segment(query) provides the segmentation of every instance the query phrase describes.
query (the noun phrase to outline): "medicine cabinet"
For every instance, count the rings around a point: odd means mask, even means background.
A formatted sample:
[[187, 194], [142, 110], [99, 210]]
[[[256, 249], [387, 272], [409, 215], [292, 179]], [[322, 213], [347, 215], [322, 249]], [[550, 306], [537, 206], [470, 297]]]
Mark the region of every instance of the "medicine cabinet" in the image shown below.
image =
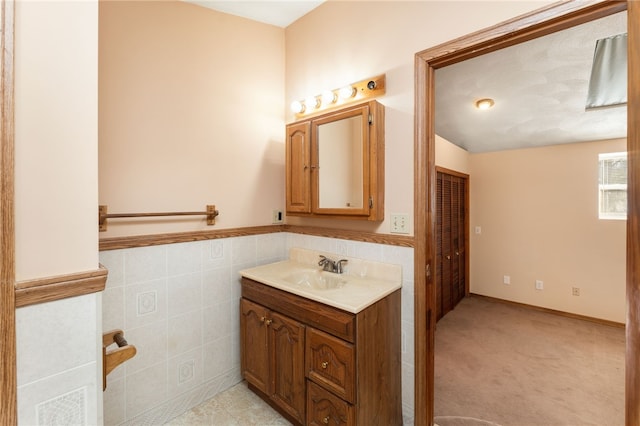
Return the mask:
[[384, 217], [384, 107], [376, 101], [369, 101], [292, 123], [287, 126], [286, 139], [286, 210], [288, 215], [315, 217], [337, 217], [359, 219], [374, 221], [382, 221]]

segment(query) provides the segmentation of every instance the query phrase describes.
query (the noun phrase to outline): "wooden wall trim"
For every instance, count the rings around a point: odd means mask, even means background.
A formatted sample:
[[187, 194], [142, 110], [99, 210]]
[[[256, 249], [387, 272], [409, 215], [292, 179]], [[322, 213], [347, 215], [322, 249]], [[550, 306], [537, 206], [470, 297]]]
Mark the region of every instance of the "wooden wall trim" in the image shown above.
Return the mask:
[[439, 172], [466, 179], [469, 179], [470, 175], [465, 173], [439, 166], [435, 166], [436, 172]]
[[104, 238], [100, 240], [100, 251], [141, 247], [156, 245], [171, 244], [214, 239], [237, 237], [282, 232], [287, 232], [350, 240], [408, 247], [413, 247], [414, 241], [413, 237], [346, 230], [317, 227], [282, 225], [271, 225], [267, 226], [246, 227], [220, 230], [162, 234], [138, 236]]
[[106, 283], [108, 272], [104, 266], [100, 265], [97, 270], [55, 276], [17, 282], [15, 288], [15, 301], [16, 307], [21, 307], [73, 297], [99, 292], [104, 290]]
[[487, 296], [473, 293], [469, 293], [471, 297], [482, 298], [490, 301], [524, 308], [561, 316], [568, 318], [576, 319], [618, 328], [625, 328], [625, 324], [613, 321], [577, 314], [552, 309], [528, 304]]
[[353, 241], [368, 242], [372, 243], [390, 245], [408, 247], [414, 247], [415, 238], [412, 236], [407, 236], [367, 232], [348, 230], [317, 227], [291, 225], [284, 225], [283, 231], [288, 232], [311, 235], [330, 238], [343, 239]]
[[268, 226], [262, 226], [224, 229], [220, 230], [204, 231], [172, 233], [149, 235], [104, 238], [100, 239], [99, 246], [100, 251], [150, 246], [198, 241], [225, 238], [246, 236], [280, 232], [282, 231], [282, 225], [272, 225]]
[[14, 294], [15, 272], [14, 180], [15, 171], [14, 160], [14, 6], [13, 0], [2, 0], [0, 4], [0, 15], [2, 29], [0, 41], [1, 74], [0, 79], [1, 104], [0, 145], [0, 299], [0, 389], [0, 424], [17, 424], [17, 382], [16, 359], [15, 302]]
[[[613, 14], [627, 9], [626, 2], [618, 0], [593, 0], [579, 1], [571, 0], [560, 3], [555, 3], [548, 6], [461, 37], [417, 53], [420, 58], [430, 63], [432, 67], [439, 68], [456, 63], [539, 37]], [[473, 49], [468, 48], [473, 45]]]
[[[435, 292], [429, 273], [435, 246], [434, 216], [431, 208], [435, 203], [434, 156], [435, 135], [434, 116], [435, 102], [434, 89], [436, 69], [456, 63], [583, 23], [625, 10], [630, 3], [628, 19], [630, 54], [638, 56], [638, 31], [636, 23], [640, 20], [640, 12], [637, 2], [592, 0], [560, 2], [485, 29], [419, 52], [415, 56], [415, 90], [414, 195], [415, 239], [414, 262], [415, 274], [414, 283], [415, 305], [415, 426], [433, 425], [434, 359], [433, 355]], [[628, 228], [627, 238], [634, 241], [636, 253], [628, 249], [627, 276], [628, 312], [633, 311], [628, 318], [627, 334], [630, 335], [629, 320], [637, 322], [633, 332], [636, 340], [631, 347], [627, 342], [627, 361], [631, 363], [626, 369], [627, 385], [626, 403], [627, 411], [626, 425], [640, 425], [640, 359], [637, 355], [640, 348], [640, 285], [640, 250], [638, 246], [640, 227], [637, 218], [640, 207], [637, 198], [632, 208], [636, 218]], [[636, 159], [640, 154], [640, 143], [635, 128], [638, 112], [632, 97], [637, 96], [639, 72], [637, 61], [629, 61], [629, 91], [636, 90], [630, 97], [628, 109], [629, 147], [636, 149]], [[637, 172], [635, 178], [629, 184], [629, 192], [640, 195], [640, 179]], [[639, 167], [631, 160], [630, 169]]]

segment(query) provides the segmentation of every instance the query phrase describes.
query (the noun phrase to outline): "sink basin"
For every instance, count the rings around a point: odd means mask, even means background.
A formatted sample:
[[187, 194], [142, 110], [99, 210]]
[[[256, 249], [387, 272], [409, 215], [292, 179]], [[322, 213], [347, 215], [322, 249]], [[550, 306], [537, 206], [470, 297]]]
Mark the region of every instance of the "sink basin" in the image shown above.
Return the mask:
[[311, 288], [315, 290], [329, 290], [341, 288], [347, 283], [347, 280], [340, 275], [314, 269], [308, 269], [297, 271], [284, 277], [284, 280], [289, 283], [297, 286]]
[[401, 266], [353, 258], [348, 258], [347, 270], [342, 274], [325, 271], [318, 267], [318, 260], [320, 255], [341, 259], [341, 256], [299, 248], [290, 248], [290, 259], [257, 266], [239, 271], [242, 277], [312, 300], [352, 313], [357, 313], [389, 294], [401, 288], [402, 284]]

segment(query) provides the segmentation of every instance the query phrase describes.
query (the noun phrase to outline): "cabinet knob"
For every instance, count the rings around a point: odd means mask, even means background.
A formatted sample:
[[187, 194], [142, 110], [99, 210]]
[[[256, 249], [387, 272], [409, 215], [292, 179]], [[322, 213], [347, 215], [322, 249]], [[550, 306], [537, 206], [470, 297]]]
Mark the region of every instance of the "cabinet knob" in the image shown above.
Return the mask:
[[449, 256], [448, 254], [446, 257], [447, 260], [450, 260], [451, 258], [450, 254]]
[[321, 365], [322, 369], [326, 369], [328, 366], [328, 362], [324, 361], [326, 362], [322, 362]]
[[263, 315], [260, 319], [260, 321], [264, 323], [266, 319]]
[[324, 417], [322, 420], [323, 424], [328, 424], [330, 419], [330, 417], [328, 416]]
[[457, 256], [459, 256], [459, 251], [456, 251], [455, 254]]
[[267, 326], [271, 326], [269, 325], [273, 322], [272, 321], [271, 319], [267, 319], [265, 322]]

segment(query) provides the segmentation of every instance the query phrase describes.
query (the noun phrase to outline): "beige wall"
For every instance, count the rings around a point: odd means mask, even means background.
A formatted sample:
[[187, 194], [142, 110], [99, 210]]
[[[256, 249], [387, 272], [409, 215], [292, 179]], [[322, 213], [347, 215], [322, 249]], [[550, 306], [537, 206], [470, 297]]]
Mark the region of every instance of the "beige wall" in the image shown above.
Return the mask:
[[[413, 215], [414, 56], [417, 52], [541, 7], [550, 2], [530, 2], [508, 1], [494, 2], [472, 1], [467, 2], [429, 1], [329, 1], [286, 28], [286, 82], [285, 103], [300, 99], [383, 73], [386, 74], [386, 95], [379, 101], [386, 106], [386, 150], [385, 221], [381, 223], [361, 223], [354, 221], [330, 221], [323, 219], [287, 218], [288, 223], [339, 227], [389, 233], [389, 213], [405, 213]], [[287, 123], [294, 120], [292, 113], [287, 111]]]
[[271, 224], [272, 209], [284, 209], [284, 29], [263, 24], [182, 2], [132, 2], [100, 2], [99, 121], [99, 202], [108, 206], [110, 212], [204, 211], [207, 204], [215, 204], [220, 213], [214, 228], [207, 227], [204, 216], [193, 219], [148, 220], [145, 225], [124, 220], [111, 220], [107, 233], [101, 233], [101, 237], [226, 228]]
[[[625, 259], [626, 221], [598, 220], [598, 153], [626, 151], [626, 140], [605, 141], [470, 155], [470, 221], [471, 291], [475, 293], [618, 322], [625, 322]], [[544, 281], [544, 291], [535, 290], [535, 279]], [[572, 287], [580, 287], [580, 296], [572, 296]], [[510, 275], [511, 285], [503, 284], [503, 275]], [[474, 234], [475, 226], [481, 226], [481, 234]]]
[[[15, 26], [15, 178], [16, 276], [18, 281], [98, 269], [98, 234], [96, 229], [97, 167], [98, 1], [16, 1]], [[28, 425], [63, 418], [70, 424], [102, 424], [101, 293], [97, 293], [16, 309], [18, 400], [18, 423]], [[69, 410], [69, 400], [74, 401], [76, 410]]]
[[97, 269], [98, 263], [95, 217], [97, 195], [97, 3], [86, 1], [72, 3], [52, 1], [37, 2], [18, 2], [16, 14], [15, 110], [16, 184], [16, 273], [18, 281], [46, 276]]
[[442, 167], [462, 173], [469, 174], [470, 164], [470, 154], [465, 150], [453, 144], [440, 136], [436, 135], [435, 141], [436, 143], [435, 149], [436, 157], [435, 161], [436, 165]]

